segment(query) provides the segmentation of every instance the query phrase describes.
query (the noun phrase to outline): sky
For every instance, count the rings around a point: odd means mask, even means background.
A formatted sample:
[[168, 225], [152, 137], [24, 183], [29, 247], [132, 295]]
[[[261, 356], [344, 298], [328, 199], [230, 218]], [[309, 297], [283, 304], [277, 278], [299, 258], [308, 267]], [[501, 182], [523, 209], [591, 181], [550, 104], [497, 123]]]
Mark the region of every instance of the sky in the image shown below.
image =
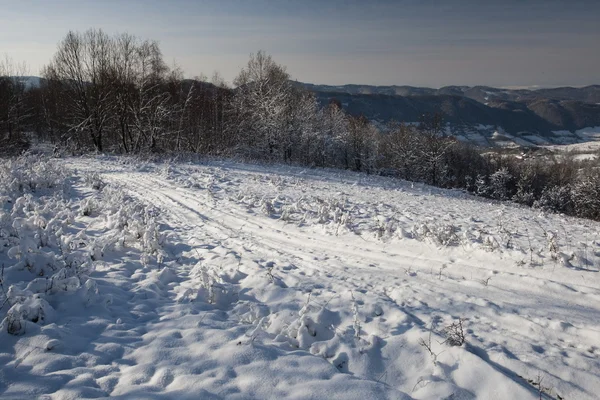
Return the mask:
[[438, 87], [450, 85], [531, 86], [579, 86], [600, 83], [600, 0], [437, 0], [205, 0], [0, 0], [0, 56], [7, 55], [15, 61], [27, 63], [30, 75], [39, 75], [41, 67], [51, 59], [60, 41], [69, 30], [84, 31], [90, 28], [100, 28], [111, 34], [127, 32], [141, 38], [159, 40], [166, 62], [181, 67], [187, 77], [212, 74], [216, 70], [228, 81], [232, 80], [246, 63], [250, 54], [262, 49], [287, 68], [293, 79], [304, 82], [338, 85], [342, 84], [403, 85]]

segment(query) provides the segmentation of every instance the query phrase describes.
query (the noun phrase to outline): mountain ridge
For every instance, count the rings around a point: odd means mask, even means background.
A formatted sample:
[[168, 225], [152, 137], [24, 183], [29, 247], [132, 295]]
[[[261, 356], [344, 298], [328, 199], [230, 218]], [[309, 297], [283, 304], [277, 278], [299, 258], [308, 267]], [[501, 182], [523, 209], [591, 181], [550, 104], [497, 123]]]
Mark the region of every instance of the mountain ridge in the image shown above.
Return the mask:
[[[546, 142], [556, 144], [576, 143], [580, 141], [575, 132], [584, 128], [600, 126], [600, 85], [591, 85], [580, 88], [568, 87], [548, 88], [532, 90], [526, 89], [506, 89], [487, 86], [448, 86], [437, 89], [410, 86], [330, 85], [317, 85], [294, 82], [294, 84], [313, 92], [321, 104], [325, 105], [333, 101], [338, 102], [350, 114], [364, 116], [369, 119], [384, 124], [393, 120], [401, 122], [418, 122], [425, 114], [441, 114], [450, 134], [461, 136], [466, 132], [485, 131], [480, 133], [479, 142], [489, 145], [489, 139], [498, 133], [524, 137], [529, 136], [536, 137], [530, 145]], [[488, 128], [481, 129], [482, 124]], [[564, 134], [571, 131], [572, 135]]]
[[518, 89], [500, 88], [484, 85], [467, 86], [463, 85], [451, 85], [442, 87], [438, 89], [426, 87], [405, 85], [370, 85], [356, 84], [334, 85], [316, 84], [294, 81], [294, 84], [315, 92], [337, 92], [351, 94], [380, 94], [408, 96], [431, 94], [431, 95], [450, 94], [465, 96], [480, 101], [487, 101], [491, 97], [500, 98], [506, 100], [522, 100], [542, 97], [557, 100], [575, 100], [592, 103], [600, 103], [600, 85], [594, 84], [581, 87], [564, 86], [534, 89]]

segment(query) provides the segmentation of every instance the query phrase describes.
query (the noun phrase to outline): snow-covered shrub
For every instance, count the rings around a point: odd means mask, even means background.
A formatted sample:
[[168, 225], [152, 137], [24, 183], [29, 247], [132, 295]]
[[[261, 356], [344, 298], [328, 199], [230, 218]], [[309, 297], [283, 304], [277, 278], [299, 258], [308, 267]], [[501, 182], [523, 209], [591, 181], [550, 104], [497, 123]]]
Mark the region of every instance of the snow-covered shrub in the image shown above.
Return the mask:
[[389, 237], [393, 235], [397, 229], [398, 224], [396, 219], [392, 217], [375, 216], [374, 221], [376, 225], [375, 229], [376, 237], [380, 239], [384, 237]]
[[581, 178], [577, 183], [572, 186], [571, 197], [575, 212], [577, 216], [596, 220], [600, 220], [600, 175], [596, 174], [587, 176]]
[[501, 247], [499, 242], [498, 241], [495, 237], [491, 235], [487, 235], [483, 240], [483, 246], [485, 250], [492, 252], [497, 250]]
[[453, 246], [461, 244], [461, 239], [458, 233], [461, 230], [457, 227], [449, 224], [439, 224], [441, 225], [422, 223], [414, 226], [412, 232], [412, 237], [422, 241], [428, 239], [441, 246]]
[[474, 190], [475, 194], [481, 196], [485, 197], [489, 197], [491, 192], [488, 182], [485, 175], [481, 174], [480, 174], [476, 177], [474, 185]]
[[[99, 192], [79, 201], [74, 201], [66, 196], [70, 182], [66, 172], [51, 161], [39, 157], [26, 156], [0, 162], [0, 263], [2, 267], [0, 298], [0, 331], [15, 334], [27, 334], [27, 325], [34, 323], [41, 324], [51, 321], [56, 313], [52, 305], [64, 297], [76, 300], [86, 307], [98, 302], [101, 296], [95, 281], [91, 276], [107, 249], [118, 244], [131, 246], [141, 251], [142, 265], [154, 256], [161, 263], [163, 255], [162, 246], [166, 238], [160, 231], [156, 219], [156, 210], [126, 196], [120, 189], [106, 186], [98, 175], [92, 175], [84, 181]], [[105, 231], [94, 230], [93, 237], [85, 233], [85, 226], [98, 219], [103, 219]], [[76, 218], [83, 218], [82, 223], [74, 224]]]
[[271, 200], [264, 197], [261, 201], [261, 209], [266, 215], [270, 216], [276, 213], [275, 209]]
[[535, 168], [530, 165], [526, 165], [521, 173], [521, 175], [516, 178], [516, 191], [512, 199], [515, 202], [529, 206], [533, 205], [536, 199], [535, 184], [538, 177]]
[[115, 234], [111, 237], [95, 243], [97, 251], [101, 251], [118, 243], [122, 246], [129, 246], [139, 248], [142, 252], [142, 264], [148, 264], [153, 257], [160, 264], [164, 256], [163, 248], [167, 239], [167, 235], [161, 232], [156, 219], [159, 213], [158, 209], [143, 203], [129, 196], [120, 187], [108, 186], [95, 198], [90, 198], [83, 201], [80, 207], [88, 207], [91, 200], [96, 211], [102, 214], [106, 221], [106, 225], [108, 229], [114, 230]]
[[502, 168], [490, 175], [489, 182], [489, 196], [495, 199], [502, 200], [508, 200], [511, 196], [511, 188], [513, 177], [510, 173], [507, 168]]
[[572, 209], [572, 195], [570, 186], [553, 186], [544, 190], [538, 200], [534, 202], [534, 207], [539, 208], [545, 211], [558, 212], [567, 212]]
[[[2, 319], [2, 330], [15, 334], [25, 333], [26, 322], [40, 323], [47, 322], [53, 316], [53, 309], [44, 297], [51, 292], [59, 290], [64, 281], [78, 274], [82, 264], [69, 261], [68, 257], [72, 256], [69, 246], [64, 243], [70, 235], [66, 232], [73, 221], [73, 215], [69, 210], [69, 203], [63, 196], [68, 185], [67, 180], [68, 174], [51, 161], [30, 155], [0, 162], [0, 198], [2, 202], [0, 209], [0, 257], [3, 264], [2, 290], [0, 304], [8, 304], [8, 310]], [[68, 272], [69, 268], [78, 272]]]
[[465, 343], [466, 339], [465, 332], [463, 326], [463, 319], [459, 319], [459, 320], [444, 328], [442, 332], [446, 338], [444, 342], [451, 346], [461, 346]]
[[532, 206], [535, 201], [535, 195], [530, 189], [530, 188], [524, 185], [518, 184], [516, 192], [512, 199], [515, 203], [523, 204], [528, 206]]
[[[55, 312], [48, 302], [44, 298], [42, 294], [34, 294], [30, 292], [19, 292], [20, 297], [8, 311], [6, 316], [0, 324], [0, 331], [6, 331], [10, 334], [17, 335], [26, 333], [26, 329], [27, 321], [43, 324], [43, 323], [52, 322]], [[11, 296], [10, 290], [8, 295], [9, 301], [15, 298]], [[14, 294], [14, 287], [11, 287], [12, 291]]]
[[87, 174], [84, 176], [84, 180], [86, 184], [87, 185], [93, 189], [99, 191], [103, 189], [106, 185], [107, 184], [103, 181], [98, 173], [93, 173], [91, 174]]
[[197, 263], [190, 272], [190, 276], [200, 278], [201, 285], [197, 288], [195, 292], [190, 288], [182, 297], [184, 298], [197, 301], [201, 301], [212, 304], [218, 308], [227, 308], [238, 299], [238, 295], [234, 285], [228, 282], [220, 276], [218, 272], [202, 263]]
[[66, 187], [67, 172], [51, 160], [37, 156], [29, 155], [23, 155], [23, 156], [6, 160], [0, 163], [0, 181], [2, 184], [0, 191], [3, 195], [13, 197], [27, 193], [35, 193], [39, 194], [60, 191]]

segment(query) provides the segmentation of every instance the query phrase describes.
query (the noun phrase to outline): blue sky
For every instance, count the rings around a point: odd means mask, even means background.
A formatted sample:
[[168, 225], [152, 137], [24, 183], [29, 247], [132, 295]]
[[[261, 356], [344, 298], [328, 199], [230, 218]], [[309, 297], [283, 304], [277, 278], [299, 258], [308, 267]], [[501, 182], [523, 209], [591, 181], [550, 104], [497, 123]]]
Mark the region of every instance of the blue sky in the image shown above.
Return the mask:
[[497, 1], [453, 0], [440, 1], [424, 0], [373, 1], [339, 0], [232, 0], [210, 1], [173, 0], [52, 0], [0, 0], [0, 54], [5, 53], [17, 61], [26, 61], [34, 75], [51, 57], [58, 43], [70, 29], [83, 31], [90, 27], [101, 28], [110, 33], [127, 32], [140, 37], [158, 40], [167, 61], [181, 66], [187, 76], [210, 75], [217, 69], [227, 80], [232, 80], [252, 52], [262, 49], [286, 66], [294, 79], [307, 82], [335, 84], [352, 83], [432, 86], [484, 84], [502, 86], [539, 85], [544, 86], [600, 84], [600, 1], [514, 0]]

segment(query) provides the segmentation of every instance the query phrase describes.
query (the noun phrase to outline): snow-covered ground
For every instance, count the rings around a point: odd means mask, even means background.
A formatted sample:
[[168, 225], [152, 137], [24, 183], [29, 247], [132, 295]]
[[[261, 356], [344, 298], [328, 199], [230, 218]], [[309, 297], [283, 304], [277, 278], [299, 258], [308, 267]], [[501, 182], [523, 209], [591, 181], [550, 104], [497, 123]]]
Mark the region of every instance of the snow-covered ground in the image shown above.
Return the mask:
[[[58, 237], [69, 236], [90, 257], [91, 267], [69, 293], [46, 292], [37, 296], [48, 300], [52, 321], [28, 320], [19, 336], [0, 332], [0, 398], [41, 398], [70, 399], [91, 397], [201, 399], [220, 398], [467, 399], [595, 399], [600, 391], [600, 224], [501, 203], [492, 203], [457, 192], [350, 172], [216, 162], [196, 163], [150, 163], [110, 157], [64, 159], [59, 162], [71, 172], [73, 187], [63, 207], [70, 212]], [[14, 264], [23, 254], [0, 247], [0, 259]], [[28, 268], [15, 275], [15, 287], [26, 286]], [[23, 211], [35, 214], [35, 206]]]
[[590, 127], [575, 131], [574, 133], [567, 131], [554, 131], [554, 135], [564, 140], [556, 141], [559, 143], [564, 142], [564, 144], [546, 145], [542, 147], [558, 154], [571, 154], [575, 160], [592, 160], [597, 158], [600, 150], [600, 127]]

